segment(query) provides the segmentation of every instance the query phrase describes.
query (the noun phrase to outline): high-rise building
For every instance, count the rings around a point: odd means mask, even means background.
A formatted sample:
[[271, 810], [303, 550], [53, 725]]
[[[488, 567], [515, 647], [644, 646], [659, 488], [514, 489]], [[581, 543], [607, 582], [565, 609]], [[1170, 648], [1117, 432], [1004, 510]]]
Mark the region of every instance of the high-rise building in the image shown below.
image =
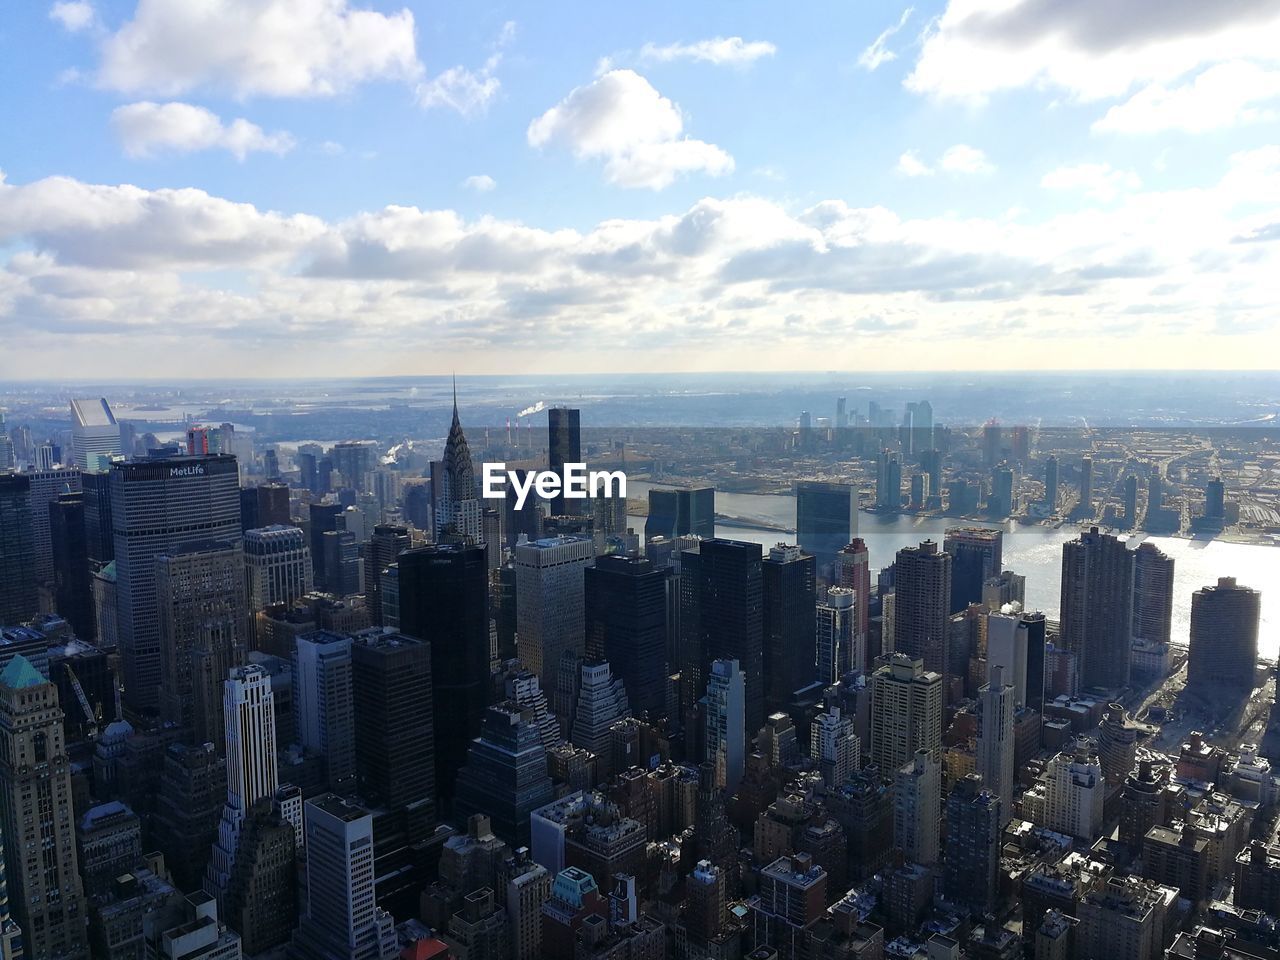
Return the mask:
[[882, 449], [878, 459], [876, 487], [876, 506], [881, 509], [896, 510], [901, 507], [902, 497], [902, 466], [897, 453]]
[[755, 730], [764, 724], [762, 547], [758, 544], [716, 538], [705, 541], [681, 553], [681, 690], [688, 690], [694, 700], [701, 696], [712, 660], [738, 660], [746, 681], [746, 721], [748, 729]]
[[159, 704], [161, 719], [192, 731], [195, 743], [218, 742], [223, 729], [222, 710], [223, 684], [231, 667], [244, 662], [248, 647], [249, 621], [245, 589], [245, 571], [241, 543], [234, 541], [212, 541], [201, 543], [185, 543], [158, 555], [155, 560], [155, 590], [157, 601], [161, 662]]
[[989, 579], [999, 576], [1002, 570], [1003, 532], [997, 529], [978, 527], [954, 527], [946, 530], [943, 549], [951, 558], [950, 613], [960, 612], [972, 604], [983, 602], [984, 585]]
[[92, 577], [88, 548], [83, 493], [68, 493], [60, 496], [49, 504], [51, 542], [54, 574], [52, 585], [55, 611], [70, 623], [75, 634], [81, 640], [92, 641], [96, 636], [96, 619], [93, 602]]
[[873, 673], [871, 680], [871, 731], [870, 760], [882, 771], [896, 771], [913, 758], [918, 750], [926, 750], [936, 757], [941, 755], [943, 695], [943, 679], [938, 673], [925, 670], [922, 660], [895, 653]]
[[1225, 516], [1225, 485], [1221, 477], [1214, 477], [1207, 482], [1206, 487], [1204, 516], [1211, 520], [1222, 521]]
[[88, 960], [86, 903], [78, 870], [70, 765], [64, 742], [63, 716], [55, 686], [36, 671], [25, 657], [17, 654], [0, 673], [0, 825], [8, 870], [5, 878], [12, 893], [13, 920], [21, 927], [25, 956], [53, 960]]
[[84, 501], [84, 515], [87, 543], [87, 550], [92, 569], [95, 573], [114, 559], [114, 535], [110, 488], [111, 472], [96, 473], [88, 472], [81, 475], [81, 489]]
[[53, 552], [51, 534], [49, 505], [65, 494], [81, 492], [81, 474], [77, 468], [53, 465], [27, 473], [30, 483], [30, 516], [36, 580], [41, 585], [53, 584], [54, 579]]
[[[591, 537], [573, 535], [547, 538], [518, 545], [515, 549], [518, 648], [520, 660], [524, 667], [538, 675], [543, 689], [558, 692], [557, 673], [562, 656], [567, 652], [581, 656], [585, 651], [585, 570], [593, 563], [595, 550]], [[552, 706], [563, 717], [567, 717], [573, 706], [557, 697]]]
[[1076, 670], [1081, 688], [1117, 689], [1129, 685], [1130, 671], [1134, 555], [1121, 540], [1092, 527], [1074, 540], [1064, 543], [1061, 578], [1060, 629], [1059, 645], [1076, 659]]
[[1188, 686], [1200, 692], [1213, 691], [1239, 699], [1247, 698], [1256, 683], [1261, 592], [1238, 584], [1234, 577], [1222, 577], [1215, 586], [1203, 587], [1192, 594], [1190, 635], [1187, 678]]
[[1165, 554], [1151, 541], [1141, 543], [1135, 553], [1132, 623], [1132, 635], [1135, 640], [1145, 640], [1151, 643], [1169, 644], [1171, 637], [1174, 573], [1174, 559]]
[[309, 536], [314, 585], [317, 590], [328, 590], [328, 571], [326, 566], [325, 535], [330, 532], [345, 529], [342, 504], [334, 502], [313, 502], [308, 505]]
[[311, 554], [303, 531], [299, 527], [278, 524], [260, 528], [250, 529], [244, 532], [244, 550], [249, 610], [253, 615], [275, 605], [291, 606], [293, 602], [311, 592], [313, 587]]
[[533, 712], [511, 700], [486, 709], [480, 733], [470, 744], [467, 760], [458, 773], [454, 812], [458, 819], [482, 812], [489, 816], [495, 834], [514, 848], [526, 847], [530, 841], [530, 814], [536, 809], [550, 802], [554, 796], [554, 788], [548, 772], [546, 753]]
[[541, 940], [541, 907], [551, 896], [551, 877], [546, 868], [532, 859], [527, 848], [518, 848], [511, 857], [500, 864], [497, 871], [499, 892], [505, 895], [505, 904], [510, 930], [511, 960], [536, 960], [540, 956]]
[[811, 684], [815, 678], [815, 559], [796, 546], [779, 543], [770, 549], [762, 564], [763, 612], [763, 649], [765, 710], [768, 714], [787, 709], [796, 691]]
[[857, 534], [859, 492], [856, 486], [845, 483], [810, 480], [795, 483], [797, 542], [800, 548], [815, 558], [819, 574], [829, 582], [836, 553]]
[[102, 472], [108, 469], [112, 458], [123, 455], [121, 430], [111, 409], [105, 398], [71, 399], [70, 406], [72, 417], [72, 445], [74, 465], [82, 472]]
[[[321, 537], [321, 550], [324, 572], [324, 590], [340, 598], [352, 596], [360, 592], [360, 578], [359, 543], [355, 532], [346, 528], [324, 532]], [[340, 522], [345, 524], [349, 519], [343, 518]]]
[[228, 926], [240, 935], [243, 952], [253, 957], [287, 943], [297, 922], [296, 869], [297, 840], [294, 825], [283, 816], [273, 801], [264, 798], [252, 806], [243, 823], [234, 865], [224, 897], [224, 912]]
[[696, 536], [708, 539], [715, 536], [715, 489], [709, 486], [669, 489], [650, 489], [649, 494], [649, 510], [645, 527], [645, 540], [650, 541], [659, 536], [673, 541], [676, 537]]
[[235, 541], [241, 537], [237, 462], [230, 456], [174, 457], [113, 464], [111, 474], [112, 521], [114, 526], [116, 589], [116, 624], [120, 649], [125, 699], [137, 710], [153, 711], [157, 708], [162, 659], [156, 583], [156, 558], [190, 544], [212, 541]]
[[1001, 612], [1006, 605], [1016, 603], [1020, 607], [1025, 605], [1025, 577], [1007, 570], [987, 580], [983, 585], [982, 604], [989, 612]]
[[[871, 595], [871, 582], [868, 549], [864, 539], [856, 538], [838, 552], [835, 562], [835, 574], [833, 578], [833, 585], [853, 590], [856, 614], [855, 631], [861, 635], [864, 648], [869, 629], [869, 611]], [[855, 664], [856, 669], [867, 669], [868, 663]]]
[[1016, 693], [1014, 685], [1004, 682], [1004, 668], [998, 665], [991, 669], [988, 682], [979, 691], [980, 708], [976, 744], [976, 768], [985, 786], [1000, 802], [1000, 827], [1004, 826], [1012, 816], [1012, 808], [1015, 767], [1014, 761], [1015, 751], [1013, 721]]
[[437, 542], [453, 537], [468, 538], [475, 543], [483, 542], [482, 519], [482, 506], [479, 498], [470, 451], [460, 424], [455, 388], [452, 420], [445, 446], [442, 460], [431, 464], [431, 486], [433, 517]]
[[1037, 825], [1074, 837], [1089, 839], [1097, 837], [1102, 824], [1105, 780], [1096, 750], [1088, 739], [1081, 737], [1068, 749], [1055, 756], [1049, 763], [1041, 781], [1024, 794], [1023, 809]]
[[329, 794], [305, 801], [305, 823], [307, 858], [307, 907], [293, 938], [292, 951], [299, 960], [392, 960], [398, 953], [393, 917], [378, 907], [375, 897], [373, 816], [359, 805]]
[[293, 714], [298, 742], [306, 751], [323, 758], [326, 782], [330, 791], [344, 795], [353, 793], [356, 786], [355, 721], [352, 670], [351, 637], [323, 630], [298, 636], [293, 657]]
[[[505, 532], [505, 547], [512, 550], [520, 540], [521, 536], [530, 541], [539, 539], [542, 535], [542, 509], [535, 491], [531, 487], [522, 507], [517, 507], [518, 497], [515, 483], [509, 483], [506, 488], [503, 506], [502, 528]], [[520, 484], [525, 484], [531, 471], [522, 469], [512, 470], [515, 475], [515, 481]]]
[[716, 785], [731, 795], [735, 793], [744, 773], [747, 746], [745, 706], [746, 690], [745, 679], [737, 660], [717, 659], [711, 663], [708, 675], [706, 699], [706, 760], [716, 766]]
[[1055, 512], [1058, 499], [1059, 483], [1059, 465], [1056, 456], [1051, 455], [1046, 458], [1044, 465], [1044, 503], [1051, 513]]
[[798, 853], [790, 857], [784, 856], [760, 870], [760, 893], [749, 902], [757, 941], [768, 944], [777, 960], [801, 960], [809, 955], [807, 944], [809, 929], [825, 914], [828, 873], [806, 853]]
[[[934, 541], [926, 540], [917, 547], [906, 547], [898, 551], [895, 566], [894, 651], [923, 661], [925, 669], [946, 675], [951, 591], [951, 555], [939, 549]], [[897, 769], [901, 762], [882, 767], [887, 770]], [[910, 751], [901, 761], [910, 757]]]
[[1001, 799], [988, 789], [984, 789], [982, 778], [975, 774], [969, 774], [958, 781], [948, 796], [946, 805], [948, 833], [943, 875], [943, 891], [948, 900], [978, 916], [988, 913], [996, 901], [999, 868], [1001, 822], [1003, 818]]
[[662, 716], [666, 708], [668, 625], [667, 594], [669, 573], [644, 558], [616, 554], [598, 557], [594, 565], [584, 570], [585, 608], [585, 654], [589, 659], [609, 661], [615, 673], [625, 685], [631, 709], [637, 716], [646, 715], [653, 719]]
[[241, 960], [243, 954], [240, 936], [220, 919], [217, 900], [203, 891], [198, 891], [183, 898], [178, 915], [163, 922], [153, 922], [146, 930], [146, 956], [158, 960]]
[[373, 469], [377, 450], [375, 443], [368, 441], [340, 441], [333, 446], [329, 453], [334, 469], [341, 475], [344, 487], [360, 492], [366, 491], [366, 476]]
[[1080, 487], [1080, 496], [1078, 509], [1084, 517], [1093, 517], [1092, 505], [1093, 489], [1093, 462], [1091, 457], [1084, 457], [1081, 462], [1080, 473], [1081, 478]]
[[912, 759], [897, 769], [893, 794], [893, 832], [894, 844], [909, 861], [926, 866], [933, 866], [938, 862], [940, 850], [942, 772], [940, 760], [927, 749], [918, 749]]
[[844, 783], [860, 766], [860, 745], [855, 730], [854, 719], [841, 711], [838, 706], [832, 706], [815, 717], [810, 727], [810, 754], [828, 787], [835, 788]]
[[[824, 600], [816, 606], [816, 648], [817, 680], [825, 685], [835, 683], [851, 670], [860, 669], [865, 661], [865, 650], [859, 642], [861, 638], [855, 629], [856, 609], [855, 605], [856, 595], [854, 591], [843, 587], [830, 587]], [[800, 689], [803, 683], [792, 687], [793, 691]]]
[[1131, 529], [1136, 528], [1137, 524], [1138, 489], [1138, 479], [1135, 474], [1129, 473], [1123, 483], [1123, 497], [1124, 509], [1123, 522], [1125, 527]]
[[451, 799], [456, 772], [466, 758], [467, 743], [479, 733], [481, 718], [488, 702], [490, 645], [488, 602], [488, 571], [483, 547], [458, 543], [436, 544], [403, 553], [397, 558], [401, 633], [430, 642], [436, 790], [441, 798]]
[[1000, 423], [996, 419], [991, 419], [983, 426], [983, 451], [984, 465], [989, 468], [998, 464], [1002, 459], [1002, 432]]
[[986, 676], [989, 681], [997, 667], [1002, 668], [1004, 681], [1013, 686], [1015, 704], [1027, 705], [1027, 689], [1029, 646], [1029, 635], [1020, 613], [996, 613], [988, 613], [986, 620]]
[[365, 566], [364, 577], [366, 601], [374, 624], [384, 625], [382, 586], [383, 572], [404, 552], [412, 545], [408, 526], [392, 524], [378, 524], [374, 528], [366, 549], [364, 560]]
[[[581, 444], [580, 411], [572, 408], [556, 407], [548, 409], [548, 452], [550, 469], [563, 478], [566, 463], [582, 463]], [[562, 493], [552, 500], [551, 515], [556, 516], [580, 514], [581, 501], [565, 498]]]

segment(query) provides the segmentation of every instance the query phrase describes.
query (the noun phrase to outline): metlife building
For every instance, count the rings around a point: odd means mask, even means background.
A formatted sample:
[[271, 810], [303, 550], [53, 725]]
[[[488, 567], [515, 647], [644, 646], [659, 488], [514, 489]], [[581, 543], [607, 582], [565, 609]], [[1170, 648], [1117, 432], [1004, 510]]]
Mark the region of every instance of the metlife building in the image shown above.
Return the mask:
[[236, 458], [228, 455], [166, 457], [113, 464], [110, 483], [116, 570], [116, 613], [125, 700], [135, 709], [152, 713], [156, 710], [161, 666], [159, 621], [155, 570], [157, 557], [188, 545], [212, 541], [236, 541], [241, 537], [239, 479]]

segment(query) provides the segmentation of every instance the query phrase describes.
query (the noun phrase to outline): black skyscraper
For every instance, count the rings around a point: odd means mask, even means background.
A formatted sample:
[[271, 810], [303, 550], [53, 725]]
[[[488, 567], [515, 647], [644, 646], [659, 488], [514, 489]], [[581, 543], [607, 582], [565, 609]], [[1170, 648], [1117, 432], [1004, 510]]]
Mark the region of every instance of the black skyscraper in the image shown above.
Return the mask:
[[[550, 469], [562, 476], [565, 463], [582, 463], [581, 448], [580, 411], [572, 408], [549, 408], [548, 413], [548, 444]], [[552, 501], [552, 515], [576, 515], [581, 505], [580, 500], [568, 500], [561, 495]]]
[[310, 527], [309, 531], [311, 555], [314, 575], [313, 580], [315, 589], [321, 591], [328, 590], [328, 578], [326, 566], [324, 533], [346, 528], [338, 518], [344, 508], [338, 504], [310, 503], [309, 508]]
[[1046, 618], [1040, 611], [1021, 614], [1021, 622], [1027, 632], [1027, 659], [1026, 706], [1043, 715], [1044, 709], [1046, 637]]
[[696, 487], [665, 490], [652, 488], [649, 492], [649, 511], [645, 527], [645, 540], [651, 540], [658, 536], [674, 539], [679, 536], [694, 535], [709, 539], [714, 536], [715, 504], [715, 492], [713, 487]]
[[84, 640], [93, 640], [97, 634], [92, 595], [92, 582], [87, 545], [84, 502], [81, 492], [61, 495], [49, 504], [51, 544], [54, 568], [54, 598], [56, 611], [70, 623], [77, 637]]
[[15, 625], [23, 623], [39, 612], [38, 598], [35, 580], [34, 535], [30, 509], [30, 479], [18, 474], [0, 474], [0, 625]]
[[435, 773], [432, 714], [432, 672], [430, 644], [418, 639], [397, 634], [369, 634], [357, 638], [351, 649], [358, 793], [368, 804], [395, 810], [435, 799]]
[[815, 660], [816, 599], [815, 592], [816, 558], [801, 551], [798, 546], [779, 545], [771, 550], [762, 565], [763, 603], [763, 660], [765, 672], [764, 692], [766, 713], [787, 709], [794, 692], [813, 682], [816, 677]]
[[109, 472], [86, 472], [81, 474], [88, 556], [94, 571], [100, 569], [114, 559], [114, 536], [112, 524], [112, 510]]
[[1133, 588], [1135, 553], [1115, 537], [1091, 527], [1075, 540], [1064, 543], [1061, 577], [1060, 626], [1061, 646], [1076, 658], [1076, 669], [1081, 690], [1097, 687], [1111, 690], [1127, 686], [1130, 679], [1130, 666]]
[[488, 572], [484, 548], [454, 543], [435, 545], [403, 553], [398, 557], [401, 632], [430, 642], [434, 701], [433, 709], [436, 752], [436, 785], [440, 798], [451, 799], [457, 771], [466, 760], [468, 744], [479, 732], [482, 717], [488, 701], [489, 664]]
[[[537, 496], [531, 490], [520, 509], [516, 508], [518, 497], [514, 484], [507, 484], [504, 504], [504, 526], [507, 549], [513, 549], [519, 541], [521, 534], [526, 535], [529, 541], [537, 540], [542, 536], [541, 527], [541, 514]], [[524, 483], [530, 471], [518, 469], [511, 472], [516, 473], [519, 483]]]
[[982, 601], [983, 584], [988, 579], [999, 575], [1002, 570], [1002, 531], [978, 527], [949, 528], [945, 533], [943, 549], [951, 558], [951, 579], [949, 612], [954, 614]]
[[666, 581], [669, 573], [643, 558], [611, 555], [597, 558], [595, 566], [584, 570], [585, 586], [586, 658], [609, 660], [615, 676], [622, 678], [632, 711], [637, 714], [645, 712], [654, 720], [665, 712], [667, 624]]

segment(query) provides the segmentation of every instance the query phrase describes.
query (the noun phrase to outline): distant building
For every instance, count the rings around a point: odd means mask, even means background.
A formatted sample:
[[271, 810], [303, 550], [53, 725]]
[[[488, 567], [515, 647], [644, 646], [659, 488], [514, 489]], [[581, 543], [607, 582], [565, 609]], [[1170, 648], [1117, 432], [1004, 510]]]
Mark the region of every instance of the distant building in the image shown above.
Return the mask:
[[1199, 691], [1211, 690], [1239, 699], [1245, 699], [1255, 686], [1258, 649], [1258, 634], [1261, 595], [1259, 591], [1239, 585], [1234, 577], [1219, 578], [1217, 585], [1204, 587], [1193, 593], [1187, 675], [1188, 686]]
[[826, 581], [830, 581], [836, 553], [858, 533], [859, 490], [855, 485], [845, 483], [808, 480], [795, 483], [797, 542], [801, 549], [815, 558], [819, 574]]
[[71, 399], [70, 406], [72, 417], [72, 446], [74, 465], [82, 472], [102, 472], [108, 469], [112, 459], [124, 454], [120, 426], [105, 398]]

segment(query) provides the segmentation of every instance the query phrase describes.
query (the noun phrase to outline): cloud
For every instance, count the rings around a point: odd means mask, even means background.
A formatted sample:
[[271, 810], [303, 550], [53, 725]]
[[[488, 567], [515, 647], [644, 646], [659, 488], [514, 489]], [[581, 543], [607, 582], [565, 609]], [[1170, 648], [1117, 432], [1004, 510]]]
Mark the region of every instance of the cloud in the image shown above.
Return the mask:
[[984, 151], [964, 144], [958, 144], [950, 147], [943, 153], [939, 161], [939, 167], [943, 170], [954, 173], [969, 174], [979, 174], [992, 172], [995, 168], [988, 159]]
[[493, 191], [497, 185], [496, 181], [490, 176], [486, 174], [468, 176], [463, 182], [463, 186], [478, 193], [483, 193]]
[[1107, 163], [1086, 163], [1060, 167], [1045, 174], [1040, 185], [1048, 189], [1081, 192], [1090, 197], [1107, 202], [1126, 192], [1138, 189], [1141, 185], [1141, 179], [1132, 171], [1114, 169]]
[[473, 71], [460, 65], [451, 67], [417, 87], [416, 96], [419, 105], [426, 109], [441, 107], [452, 109], [464, 116], [485, 111], [500, 89], [501, 83], [495, 74], [502, 61], [504, 50], [515, 37], [515, 23], [507, 20], [494, 46], [494, 50], [479, 70]]
[[49, 17], [57, 22], [66, 30], [73, 33], [88, 29], [96, 21], [96, 14], [92, 4], [83, 0], [62, 0], [53, 4], [49, 12]]
[[688, 44], [675, 43], [664, 46], [646, 43], [640, 52], [641, 60], [647, 62], [668, 62], [676, 60], [690, 60], [710, 63], [716, 65], [748, 65], [761, 58], [774, 56], [777, 47], [769, 41], [745, 41], [739, 36], [727, 37], [717, 37]]
[[889, 42], [906, 24], [914, 11], [914, 7], [907, 7], [903, 12], [898, 22], [882, 31], [873, 42], [861, 52], [857, 62], [859, 66], [869, 71], [874, 71], [884, 64], [897, 58], [897, 54], [887, 46]]
[[198, 90], [228, 93], [242, 99], [256, 96], [287, 97], [333, 96], [373, 80], [414, 80], [423, 70], [415, 52], [414, 17], [407, 8], [391, 14], [352, 8], [346, 0], [218, 0], [202, 3], [174, 3], [169, 0], [140, 0], [132, 18], [104, 41], [97, 81], [103, 87], [128, 94], [147, 93], [171, 97]]
[[922, 161], [916, 150], [907, 150], [900, 155], [896, 166], [896, 172], [903, 176], [912, 177], [928, 176], [933, 174], [933, 169]]
[[949, 0], [943, 14], [932, 22], [923, 39], [920, 55], [905, 84], [910, 90], [943, 98], [978, 100], [1001, 91], [1029, 87], [1062, 90], [1080, 101], [1122, 96], [1139, 85], [1170, 82], [1201, 66], [1234, 59], [1274, 60], [1280, 45], [1280, 7], [1265, 0], [1131, 0], [1122, 4], [1109, 0], [1000, 0]]
[[1147, 134], [1173, 130], [1197, 133], [1275, 119], [1275, 112], [1257, 105], [1280, 98], [1280, 69], [1268, 69], [1250, 62], [1235, 60], [1209, 67], [1188, 82], [1171, 87], [1156, 83], [1143, 88], [1124, 103], [1112, 107], [1092, 127], [1093, 131], [1131, 134]]
[[165, 152], [186, 153], [211, 149], [225, 149], [242, 162], [250, 152], [268, 152], [283, 156], [296, 146], [293, 136], [283, 130], [268, 134], [260, 127], [242, 118], [224, 124], [216, 114], [205, 108], [181, 102], [158, 103], [144, 101], [118, 107], [111, 113], [110, 124], [126, 154], [132, 157], [146, 157]]
[[683, 136], [684, 118], [678, 106], [658, 93], [645, 78], [631, 70], [611, 70], [588, 84], [574, 89], [559, 103], [531, 122], [527, 131], [527, 140], [534, 148], [563, 143], [578, 159], [604, 158], [606, 181], [622, 187], [662, 189], [683, 173], [703, 172], [715, 177], [733, 171], [733, 158], [718, 146]]

